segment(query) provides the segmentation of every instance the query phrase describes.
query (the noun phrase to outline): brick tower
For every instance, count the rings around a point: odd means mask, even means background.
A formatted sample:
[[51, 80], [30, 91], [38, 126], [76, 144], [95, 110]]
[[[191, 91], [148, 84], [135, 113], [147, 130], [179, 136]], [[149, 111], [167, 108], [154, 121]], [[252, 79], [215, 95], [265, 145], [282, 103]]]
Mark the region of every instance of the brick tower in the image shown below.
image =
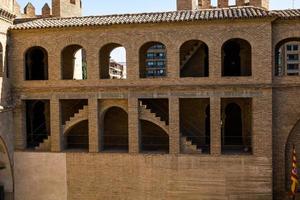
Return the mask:
[[81, 0], [52, 0], [52, 13], [53, 17], [77, 17], [82, 16], [82, 4]]

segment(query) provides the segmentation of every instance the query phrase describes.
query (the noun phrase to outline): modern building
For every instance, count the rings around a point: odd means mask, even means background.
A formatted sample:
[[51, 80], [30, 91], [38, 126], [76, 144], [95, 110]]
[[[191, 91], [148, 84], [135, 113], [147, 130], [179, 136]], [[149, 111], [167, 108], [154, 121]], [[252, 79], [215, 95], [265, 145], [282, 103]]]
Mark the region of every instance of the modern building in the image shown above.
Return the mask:
[[[0, 0], [1, 107], [0, 114], [0, 186], [4, 186], [6, 200], [72, 200], [123, 199], [137, 200], [144, 199], [188, 199], [285, 200], [290, 186], [291, 156], [293, 144], [300, 155], [300, 78], [295, 71], [296, 54], [300, 37], [300, 10], [268, 10], [269, 0], [237, 0], [235, 6], [229, 6], [228, 0], [219, 0], [217, 8], [212, 6], [210, 0], [177, 0], [178, 10], [166, 12], [81, 17], [81, 1], [52, 0], [52, 8], [46, 4], [41, 15], [36, 15], [33, 4], [27, 4], [24, 14], [20, 12], [18, 4], [12, 0]], [[113, 50], [120, 47], [126, 48], [126, 79], [110, 79], [110, 55]], [[288, 59], [281, 59], [285, 54]]]
[[294, 41], [295, 42], [291, 42], [287, 43], [280, 48], [278, 59], [279, 57], [279, 68], [278, 75], [296, 76], [300, 75], [300, 42]]
[[117, 62], [113, 60], [110, 60], [109, 73], [111, 79], [126, 79], [126, 73], [125, 75], [126, 70], [126, 66], [123, 64]]

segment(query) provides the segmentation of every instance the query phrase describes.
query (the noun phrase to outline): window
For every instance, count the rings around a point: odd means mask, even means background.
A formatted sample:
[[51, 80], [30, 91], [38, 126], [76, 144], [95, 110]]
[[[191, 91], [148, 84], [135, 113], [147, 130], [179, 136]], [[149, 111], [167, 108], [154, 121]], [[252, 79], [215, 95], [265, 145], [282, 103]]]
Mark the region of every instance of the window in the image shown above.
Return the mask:
[[299, 68], [299, 64], [288, 64], [287, 67], [288, 70], [298, 70]]
[[287, 60], [290, 61], [298, 61], [299, 59], [299, 55], [297, 54], [288, 54], [287, 56]]
[[76, 4], [76, 0], [70, 0], [70, 3], [75, 5]]

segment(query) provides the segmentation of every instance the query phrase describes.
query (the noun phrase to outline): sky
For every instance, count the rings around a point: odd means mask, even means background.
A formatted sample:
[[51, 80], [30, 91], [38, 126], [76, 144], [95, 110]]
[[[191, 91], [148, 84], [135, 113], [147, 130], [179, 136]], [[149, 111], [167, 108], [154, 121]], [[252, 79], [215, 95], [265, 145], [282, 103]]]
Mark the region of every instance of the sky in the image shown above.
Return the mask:
[[[176, 10], [176, 0], [82, 0], [83, 6], [83, 15], [87, 16], [90, 15], [103, 15], [114, 14], [131, 13], [152, 12], [165, 11], [169, 11]], [[270, 0], [270, 9], [274, 10], [275, 9], [284, 9], [293, 8], [293, 0]], [[21, 7], [24, 8], [26, 4], [30, 1], [36, 8], [37, 14], [40, 14], [41, 7], [47, 2], [51, 7], [51, 0], [17, 0]], [[300, 8], [300, 0], [294, 0], [294, 8]], [[217, 0], [212, 0], [212, 4], [215, 5]], [[228, 0], [231, 2], [233, 0]]]

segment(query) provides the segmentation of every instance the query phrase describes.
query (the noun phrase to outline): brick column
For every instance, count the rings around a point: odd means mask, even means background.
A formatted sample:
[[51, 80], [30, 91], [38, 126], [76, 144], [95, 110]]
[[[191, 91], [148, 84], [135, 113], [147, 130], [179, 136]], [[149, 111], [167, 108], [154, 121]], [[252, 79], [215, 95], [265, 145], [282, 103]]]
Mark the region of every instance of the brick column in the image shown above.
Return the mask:
[[140, 133], [139, 122], [139, 104], [138, 99], [134, 97], [130, 97], [128, 100], [128, 120], [129, 138], [129, 152], [132, 153], [139, 153], [140, 142], [139, 138]]
[[95, 96], [95, 98], [90, 98], [88, 101], [88, 115], [89, 133], [89, 152], [99, 152], [99, 122], [98, 117], [99, 119], [98, 112], [98, 100]]
[[210, 100], [210, 106], [211, 130], [211, 145], [210, 150], [212, 155], [220, 155], [221, 153], [221, 101], [220, 97], [211, 97]]
[[25, 102], [21, 101], [23, 100], [18, 100], [17, 105], [14, 111], [13, 110], [14, 122], [14, 127], [15, 139], [14, 137], [15, 143], [15, 149], [20, 150], [24, 150], [26, 147], [26, 107]]
[[179, 98], [177, 97], [170, 97], [169, 100], [169, 153], [172, 154], [179, 154], [180, 152], [180, 128], [179, 109]]
[[48, 79], [51, 80], [60, 80], [62, 76], [61, 72], [62, 70], [61, 61], [61, 57], [60, 53], [62, 53], [56, 49], [50, 49], [48, 55]]
[[139, 54], [138, 47], [132, 46], [129, 47], [126, 52], [127, 68], [127, 79], [134, 80], [140, 79], [139, 78]]
[[54, 98], [50, 100], [50, 113], [51, 125], [50, 123], [51, 131], [51, 151], [55, 152], [59, 152], [63, 150], [63, 136], [61, 122], [61, 115], [60, 104], [59, 99], [55, 98]]
[[87, 71], [87, 79], [90, 80], [99, 80], [100, 78], [100, 74], [99, 57], [98, 59], [99, 54], [98, 52], [99, 50], [93, 46], [91, 47], [86, 47]]
[[180, 54], [178, 49], [173, 45], [170, 45], [166, 48], [168, 49], [167, 56], [167, 76], [170, 78], [179, 78], [180, 74]]

